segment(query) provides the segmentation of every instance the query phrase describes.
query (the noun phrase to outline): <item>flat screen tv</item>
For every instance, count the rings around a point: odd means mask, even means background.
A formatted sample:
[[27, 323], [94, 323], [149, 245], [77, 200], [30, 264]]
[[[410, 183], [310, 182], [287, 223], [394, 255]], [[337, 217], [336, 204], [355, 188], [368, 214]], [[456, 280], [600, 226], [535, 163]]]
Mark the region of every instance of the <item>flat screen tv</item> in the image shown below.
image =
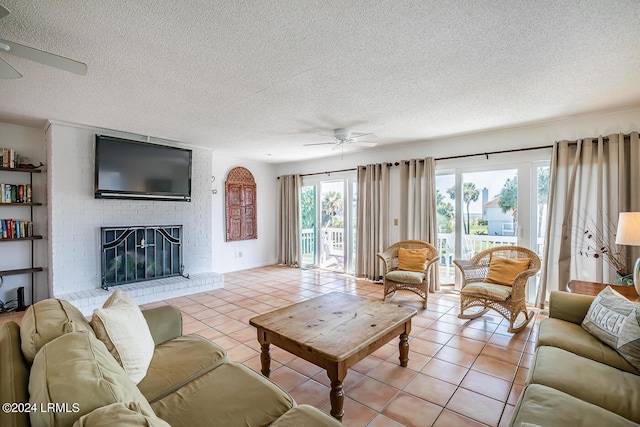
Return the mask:
[[191, 150], [174, 147], [164, 146], [95, 134], [95, 198], [128, 199], [146, 199], [180, 201], [191, 201], [191, 172], [192, 154]]

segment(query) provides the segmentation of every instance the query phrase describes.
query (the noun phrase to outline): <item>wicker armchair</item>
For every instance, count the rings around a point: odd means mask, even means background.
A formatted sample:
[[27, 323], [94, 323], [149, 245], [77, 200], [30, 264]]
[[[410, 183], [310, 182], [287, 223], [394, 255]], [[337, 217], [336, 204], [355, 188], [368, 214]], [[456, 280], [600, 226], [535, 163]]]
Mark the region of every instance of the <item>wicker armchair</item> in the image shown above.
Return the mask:
[[[541, 263], [537, 254], [526, 248], [514, 246], [499, 246], [480, 252], [469, 260], [455, 260], [454, 264], [460, 269], [462, 276], [462, 287], [460, 294], [461, 311], [458, 317], [462, 319], [472, 319], [482, 316], [490, 309], [495, 310], [510, 322], [509, 333], [516, 333], [525, 328], [533, 316], [533, 312], [528, 312], [526, 305], [526, 286], [529, 278], [539, 271]], [[490, 262], [492, 257], [498, 257], [510, 259], [529, 258], [530, 262], [527, 269], [517, 274], [511, 286], [502, 285], [484, 282], [489, 273]], [[483, 307], [484, 309], [479, 312], [471, 314], [464, 314], [465, 310], [473, 307]], [[524, 313], [525, 318], [518, 326], [513, 325], [520, 313]]]
[[[395, 243], [383, 252], [376, 255], [384, 262], [384, 289], [383, 302], [389, 294], [393, 294], [399, 290], [409, 290], [424, 298], [423, 307], [426, 308], [432, 267], [440, 260], [436, 247], [426, 242], [415, 240], [407, 240]], [[408, 272], [408, 277], [404, 280], [394, 280], [386, 276], [391, 272], [398, 271], [398, 248], [413, 249], [427, 249], [427, 261], [422, 272]], [[419, 277], [420, 280], [415, 279]]]

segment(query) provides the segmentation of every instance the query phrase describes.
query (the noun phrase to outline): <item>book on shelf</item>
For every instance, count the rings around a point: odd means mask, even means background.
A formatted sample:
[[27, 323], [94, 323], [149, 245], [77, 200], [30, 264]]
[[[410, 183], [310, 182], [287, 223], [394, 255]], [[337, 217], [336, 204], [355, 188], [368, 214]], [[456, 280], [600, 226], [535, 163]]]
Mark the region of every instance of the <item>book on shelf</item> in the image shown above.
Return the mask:
[[0, 151], [0, 166], [8, 168], [16, 168], [20, 163], [20, 157], [16, 150], [12, 149], [2, 148]]
[[10, 184], [0, 184], [1, 196], [0, 203], [32, 203], [32, 189], [31, 184], [22, 184], [18, 185]]
[[0, 219], [1, 228], [0, 235], [0, 239], [10, 239], [27, 238], [33, 236], [33, 221], [28, 221], [12, 219]]

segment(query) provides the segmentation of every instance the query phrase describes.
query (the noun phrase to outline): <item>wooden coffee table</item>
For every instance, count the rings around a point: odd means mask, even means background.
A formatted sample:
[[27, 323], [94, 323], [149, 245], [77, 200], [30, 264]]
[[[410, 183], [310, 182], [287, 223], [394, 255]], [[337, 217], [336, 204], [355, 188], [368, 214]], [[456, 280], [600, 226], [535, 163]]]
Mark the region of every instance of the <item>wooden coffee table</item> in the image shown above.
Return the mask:
[[257, 328], [258, 340], [261, 345], [261, 373], [269, 378], [271, 357], [269, 351], [270, 343], [325, 369], [331, 381], [331, 415], [337, 419], [342, 421], [344, 402], [343, 381], [349, 368], [399, 335], [400, 366], [407, 367], [409, 349], [408, 338], [411, 328], [411, 318], [417, 314], [415, 309], [368, 299], [338, 292], [333, 292], [252, 318], [249, 323]]

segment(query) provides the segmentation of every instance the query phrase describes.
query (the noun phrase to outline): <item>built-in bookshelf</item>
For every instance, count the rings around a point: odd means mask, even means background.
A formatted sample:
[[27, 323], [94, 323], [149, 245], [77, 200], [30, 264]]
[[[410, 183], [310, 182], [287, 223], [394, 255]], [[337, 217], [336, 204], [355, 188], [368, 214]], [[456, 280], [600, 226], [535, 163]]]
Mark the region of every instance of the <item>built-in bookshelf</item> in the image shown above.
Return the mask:
[[[34, 207], [42, 206], [42, 203], [34, 201], [32, 196], [33, 174], [41, 173], [40, 169], [22, 168], [0, 166], [0, 243], [25, 242], [30, 245], [30, 259], [21, 264], [31, 266], [20, 268], [0, 270], [0, 277], [14, 275], [21, 275], [30, 276], [31, 297], [31, 303], [33, 303], [35, 292], [35, 274], [44, 270], [34, 264], [35, 241], [43, 239], [43, 236], [34, 234], [33, 227]], [[28, 177], [28, 181], [20, 184], [2, 184], [5, 172], [14, 173], [21, 173]], [[20, 210], [22, 218], [12, 218], [18, 215], [11, 215], [11, 208], [28, 207], [27, 214]], [[4, 164], [7, 154], [13, 160], [15, 154], [2, 152], [0, 165]], [[25, 308], [25, 301], [19, 301], [18, 294], [18, 310]]]

